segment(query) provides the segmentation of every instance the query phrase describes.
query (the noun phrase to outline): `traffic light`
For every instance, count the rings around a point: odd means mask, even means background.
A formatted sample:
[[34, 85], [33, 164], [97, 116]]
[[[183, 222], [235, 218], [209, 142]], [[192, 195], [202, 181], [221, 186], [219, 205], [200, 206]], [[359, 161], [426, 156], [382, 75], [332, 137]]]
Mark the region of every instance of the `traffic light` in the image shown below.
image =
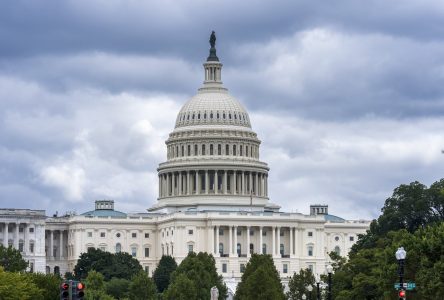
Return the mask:
[[399, 300], [405, 300], [406, 298], [406, 292], [405, 290], [401, 290], [398, 292]]
[[73, 282], [74, 287], [73, 291], [73, 295], [72, 299], [75, 300], [82, 300], [84, 299], [85, 291], [84, 293], [85, 285], [85, 284], [79, 281], [80, 282]]
[[63, 300], [69, 300], [69, 283], [65, 282], [61, 282], [63, 283], [60, 286], [60, 299]]

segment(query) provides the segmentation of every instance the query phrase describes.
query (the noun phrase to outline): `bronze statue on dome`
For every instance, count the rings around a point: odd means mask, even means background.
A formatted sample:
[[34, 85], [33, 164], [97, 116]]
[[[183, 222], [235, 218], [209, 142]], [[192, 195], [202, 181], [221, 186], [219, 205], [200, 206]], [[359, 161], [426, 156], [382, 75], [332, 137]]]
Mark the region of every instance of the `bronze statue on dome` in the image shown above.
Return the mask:
[[211, 46], [211, 48], [215, 48], [216, 40], [216, 38], [215, 31], [212, 31], [209, 41], [209, 42]]

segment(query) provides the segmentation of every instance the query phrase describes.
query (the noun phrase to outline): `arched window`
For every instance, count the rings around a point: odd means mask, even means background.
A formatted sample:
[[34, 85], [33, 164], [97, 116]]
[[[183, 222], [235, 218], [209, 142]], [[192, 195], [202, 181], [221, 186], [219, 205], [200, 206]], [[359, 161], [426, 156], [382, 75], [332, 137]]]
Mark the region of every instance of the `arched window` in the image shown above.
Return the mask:
[[225, 113], [223, 113], [223, 119], [227, 118], [226, 117]]
[[178, 157], [179, 155], [179, 148], [180, 147], [176, 146], [176, 150], [175, 157]]
[[207, 117], [207, 114], [205, 112], [204, 114], [204, 118], [206, 121]]
[[240, 256], [242, 252], [241, 251], [241, 245], [239, 242], [237, 245], [237, 252], [238, 256]]
[[190, 156], [191, 154], [191, 147], [189, 144], [187, 147], [187, 156]]
[[222, 256], [224, 253], [224, 247], [223, 243], [219, 243], [219, 254]]
[[201, 155], [206, 155], [206, 150], [205, 152], [206, 148], [205, 150], [205, 144], [203, 144], [202, 147], [202, 151]]
[[243, 147], [241, 144], [239, 148], [240, 152], [240, 156], [243, 156]]
[[219, 112], [217, 112], [217, 119], [219, 119]]
[[334, 252], [338, 255], [340, 256], [341, 254], [340, 248], [341, 247], [337, 246], [334, 248]]
[[218, 155], [221, 155], [221, 144], [218, 144]]
[[236, 156], [237, 152], [236, 154], [237, 151], [236, 150], [236, 145], [233, 145], [233, 156]]
[[120, 253], [121, 251], [121, 244], [120, 243], [116, 243], [115, 250], [116, 253]]
[[197, 156], [198, 154], [198, 145], [196, 145], [198, 144], [194, 145], [194, 155]]
[[210, 144], [210, 155], [213, 155], [213, 144]]
[[184, 154], [184, 147], [182, 144], [181, 149], [181, 155], [183, 158]]
[[307, 250], [309, 250], [307, 252], [308, 256], [313, 256], [313, 246], [308, 246]]
[[231, 121], [232, 118], [231, 113], [229, 113], [229, 118]]
[[262, 254], [267, 254], [267, 246], [264, 242], [262, 245]]
[[225, 155], [229, 155], [229, 145], [227, 144], [225, 148]]
[[252, 243], [251, 242], [249, 248], [250, 254], [253, 254], [254, 252], [254, 244]]
[[211, 111], [210, 115], [210, 119], [213, 119], [213, 113]]
[[284, 244], [280, 244], [280, 253], [283, 257], [284, 253]]
[[60, 274], [60, 270], [59, 266], [55, 266], [54, 269], [54, 274], [59, 275]]
[[46, 266], [46, 274], [50, 274], [50, 267], [48, 266]]

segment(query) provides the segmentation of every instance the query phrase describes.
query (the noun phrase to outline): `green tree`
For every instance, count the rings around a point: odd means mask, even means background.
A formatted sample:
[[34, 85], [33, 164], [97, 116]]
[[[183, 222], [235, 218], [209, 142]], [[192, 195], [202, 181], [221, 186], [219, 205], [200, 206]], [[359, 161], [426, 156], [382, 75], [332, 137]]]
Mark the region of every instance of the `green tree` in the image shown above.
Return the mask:
[[59, 300], [59, 288], [62, 282], [60, 276], [53, 274], [31, 273], [26, 273], [26, 277], [31, 281], [38, 287], [41, 289], [44, 300]]
[[109, 300], [114, 299], [114, 298], [106, 294], [105, 289], [104, 276], [100, 273], [94, 270], [92, 270], [88, 272], [88, 276], [86, 278], [85, 299], [88, 300]]
[[[214, 257], [209, 254], [201, 252], [197, 254], [193, 253], [189, 253], [187, 257], [182, 262], [173, 273], [171, 277], [171, 282], [167, 292], [168, 295], [173, 292], [169, 292], [170, 287], [177, 287], [176, 279], [177, 281], [180, 274], [185, 275], [188, 279], [192, 281], [197, 294], [197, 299], [210, 299], [210, 291], [213, 286], [217, 287], [219, 291], [219, 300], [226, 299], [227, 295], [227, 288], [224, 283], [222, 277], [217, 272]], [[186, 291], [182, 292], [186, 294]]]
[[177, 264], [173, 257], [169, 256], [162, 256], [159, 262], [158, 266], [155, 270], [153, 274], [153, 279], [156, 285], [158, 292], [161, 293], [166, 289], [168, 288], [170, 281], [171, 274], [176, 270], [177, 266]]
[[0, 245], [0, 266], [2, 266], [6, 272], [21, 272], [25, 271], [28, 266], [28, 263], [23, 259], [21, 254], [20, 251], [10, 246], [9, 247], [5, 247], [2, 245]]
[[0, 265], [0, 299], [9, 300], [44, 300], [45, 298], [43, 297], [42, 290], [37, 287], [25, 274], [16, 272], [6, 272]]
[[290, 279], [288, 286], [289, 290], [287, 293], [287, 297], [290, 299], [301, 299], [302, 295], [305, 294], [309, 300], [315, 299], [315, 293], [312, 293], [312, 299], [309, 298], [309, 293], [307, 289], [308, 285], [310, 285], [314, 288], [316, 286], [315, 281], [314, 275], [310, 269], [301, 269], [299, 273], [295, 273]]
[[118, 278], [112, 278], [111, 280], [105, 283], [105, 285], [106, 293], [111, 296], [117, 299], [120, 299], [127, 298], [130, 284], [130, 281], [126, 279]]
[[86, 253], [82, 253], [74, 269], [75, 277], [80, 280], [87, 277], [89, 271], [94, 270], [102, 274], [107, 281], [113, 278], [121, 278], [130, 280], [132, 277], [140, 271], [142, 271], [142, 267], [137, 259], [136, 259], [127, 253], [122, 252], [114, 254], [90, 247]]
[[186, 274], [178, 274], [173, 283], [170, 284], [168, 288], [163, 295], [163, 300], [184, 300], [197, 299], [197, 293], [195, 285], [193, 281], [187, 278]]
[[156, 288], [154, 283], [152, 279], [148, 277], [144, 271], [141, 271], [133, 277], [129, 286], [129, 298], [132, 300], [138, 300], [142, 299], [147, 300], [155, 300], [157, 296], [156, 292]]
[[244, 274], [242, 276], [241, 281], [237, 286], [235, 299], [238, 300], [261, 299], [268, 300], [266, 299], [274, 300], [285, 299], [283, 288], [280, 279], [279, 274], [275, 267], [272, 257], [269, 255], [263, 255], [253, 254], [246, 266]]

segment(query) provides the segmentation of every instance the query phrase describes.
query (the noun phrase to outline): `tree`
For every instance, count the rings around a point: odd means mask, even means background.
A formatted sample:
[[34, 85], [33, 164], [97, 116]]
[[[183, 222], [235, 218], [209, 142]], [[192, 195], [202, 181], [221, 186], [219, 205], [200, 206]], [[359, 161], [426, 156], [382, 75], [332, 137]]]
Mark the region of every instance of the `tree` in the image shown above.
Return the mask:
[[156, 300], [156, 288], [154, 283], [152, 279], [150, 279], [144, 271], [141, 271], [135, 275], [132, 279], [129, 288], [129, 298], [132, 300], [137, 300], [141, 299], [148, 300]]
[[36, 285], [42, 292], [43, 298], [46, 300], [59, 300], [59, 289], [61, 282], [62, 284], [62, 279], [57, 275], [53, 274], [31, 273], [26, 273], [26, 277]]
[[244, 274], [242, 275], [241, 282], [237, 285], [235, 300], [265, 299], [272, 299], [274, 300], [285, 299], [283, 288], [280, 279], [279, 274], [274, 265], [272, 257], [269, 255], [263, 255], [253, 254], [246, 266]]
[[4, 269], [4, 271], [11, 272], [21, 272], [25, 271], [28, 266], [28, 263], [23, 259], [21, 254], [20, 251], [10, 246], [9, 247], [5, 247], [2, 245], [0, 245], [0, 264]]
[[312, 299], [309, 298], [309, 293], [307, 289], [308, 285], [315, 287], [315, 279], [313, 274], [310, 269], [300, 269], [299, 273], [295, 273], [290, 279], [288, 286], [289, 290], [287, 293], [287, 297], [290, 299], [300, 299], [304, 293], [309, 300], [315, 299], [313, 292], [312, 295]]
[[11, 300], [44, 300], [42, 292], [25, 274], [16, 272], [6, 272], [0, 265], [0, 299]]
[[[217, 287], [219, 291], [219, 300], [226, 299], [227, 295], [227, 288], [224, 283], [222, 277], [217, 272], [214, 257], [210, 254], [200, 252], [196, 255], [195, 253], [189, 253], [187, 257], [182, 262], [173, 273], [171, 277], [171, 282], [166, 292], [169, 296], [172, 292], [170, 289], [179, 286], [176, 282], [181, 274], [185, 275], [189, 280], [193, 282], [193, 287], [195, 288], [197, 296], [196, 299], [210, 299], [210, 291], [213, 286]], [[183, 295], [188, 291], [182, 291]]]
[[170, 281], [171, 274], [176, 270], [177, 266], [177, 264], [173, 257], [169, 256], [162, 256], [159, 262], [158, 266], [155, 270], [153, 274], [153, 279], [157, 287], [157, 289], [159, 293], [163, 293], [164, 290], [168, 288]]
[[136, 259], [127, 253], [122, 252], [114, 254], [90, 247], [86, 253], [82, 253], [74, 269], [75, 277], [79, 280], [87, 277], [89, 271], [94, 270], [102, 274], [107, 281], [114, 277], [117, 278], [129, 279], [143, 269], [137, 259]]
[[196, 288], [193, 281], [187, 278], [186, 274], [178, 274], [173, 283], [170, 284], [168, 288], [163, 295], [163, 300], [182, 300], [197, 299], [197, 293]]
[[106, 294], [105, 289], [104, 280], [104, 276], [100, 273], [94, 270], [92, 270], [88, 272], [88, 277], [87, 275], [86, 279], [85, 300], [107, 300], [114, 299], [114, 298]]
[[107, 294], [117, 299], [120, 299], [127, 298], [130, 284], [130, 281], [126, 279], [118, 278], [112, 278], [111, 280], [105, 283], [105, 289]]

